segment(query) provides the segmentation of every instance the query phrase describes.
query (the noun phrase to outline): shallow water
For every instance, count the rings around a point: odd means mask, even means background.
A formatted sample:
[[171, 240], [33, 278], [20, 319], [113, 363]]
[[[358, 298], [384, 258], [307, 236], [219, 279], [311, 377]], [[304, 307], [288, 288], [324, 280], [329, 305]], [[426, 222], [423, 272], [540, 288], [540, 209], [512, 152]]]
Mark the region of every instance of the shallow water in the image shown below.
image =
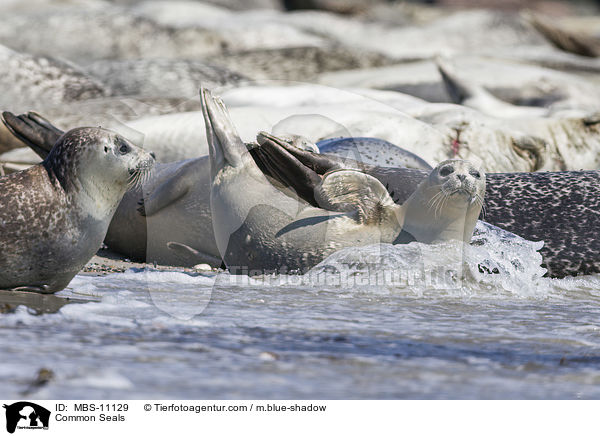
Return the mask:
[[[83, 304], [68, 304], [55, 313], [39, 315], [23, 306], [0, 317], [0, 398], [21, 398], [26, 390], [34, 398], [198, 398], [228, 399], [249, 398], [389, 399], [394, 398], [600, 398], [600, 275], [558, 280], [542, 278], [540, 245], [485, 229], [474, 246], [433, 245], [372, 246], [338, 252], [304, 276], [237, 277], [226, 274], [191, 275], [175, 272], [135, 271], [101, 277], [79, 276], [59, 295], [91, 300]], [[39, 389], [28, 386], [40, 367], [54, 371], [55, 378]], [[442, 265], [451, 270], [453, 265], [458, 269], [439, 281], [432, 272]]]

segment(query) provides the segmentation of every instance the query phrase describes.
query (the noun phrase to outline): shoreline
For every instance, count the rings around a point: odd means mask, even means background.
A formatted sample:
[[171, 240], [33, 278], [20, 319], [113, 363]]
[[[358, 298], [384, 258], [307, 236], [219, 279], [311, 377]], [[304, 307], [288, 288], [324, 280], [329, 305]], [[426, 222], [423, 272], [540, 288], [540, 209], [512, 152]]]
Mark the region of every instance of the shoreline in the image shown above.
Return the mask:
[[206, 264], [201, 264], [194, 267], [173, 266], [142, 262], [133, 261], [106, 248], [101, 248], [82, 269], [78, 274], [85, 275], [102, 276], [114, 273], [122, 273], [132, 268], [141, 268], [139, 269], [150, 268], [158, 271], [181, 272], [186, 272], [191, 273], [217, 271], [220, 268], [212, 268]]

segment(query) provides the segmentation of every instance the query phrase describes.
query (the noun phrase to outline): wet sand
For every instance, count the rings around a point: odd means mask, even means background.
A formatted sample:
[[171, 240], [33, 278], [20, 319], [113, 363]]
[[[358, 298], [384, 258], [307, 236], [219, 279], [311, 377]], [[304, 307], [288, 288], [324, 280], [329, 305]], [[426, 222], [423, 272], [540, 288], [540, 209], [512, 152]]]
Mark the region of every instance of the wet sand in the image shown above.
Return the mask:
[[219, 269], [213, 269], [205, 264], [198, 265], [192, 268], [188, 267], [160, 265], [161, 264], [150, 264], [143, 262], [139, 262], [133, 261], [114, 252], [105, 248], [101, 248], [94, 257], [93, 257], [79, 274], [101, 276], [113, 273], [121, 273], [126, 271], [131, 268], [140, 269], [150, 268], [154, 270], [161, 271], [187, 272], [210, 271], [216, 271]]

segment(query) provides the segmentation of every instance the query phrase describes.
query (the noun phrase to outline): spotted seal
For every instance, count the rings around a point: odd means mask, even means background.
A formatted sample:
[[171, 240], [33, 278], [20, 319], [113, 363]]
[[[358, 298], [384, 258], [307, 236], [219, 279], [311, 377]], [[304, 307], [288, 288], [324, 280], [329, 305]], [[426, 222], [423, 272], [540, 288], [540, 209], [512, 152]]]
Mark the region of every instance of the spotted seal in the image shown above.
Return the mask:
[[316, 144], [320, 153], [331, 154], [346, 157], [355, 157], [362, 162], [373, 165], [387, 167], [389, 166], [396, 167], [418, 168], [431, 171], [433, 169], [424, 159], [413, 153], [387, 141], [378, 138], [360, 137], [350, 137], [346, 138], [339, 138], [327, 139], [320, 141]]
[[126, 190], [133, 184], [139, 183], [155, 161], [151, 155], [135, 146], [114, 132], [100, 128], [76, 128], [62, 135], [43, 162], [27, 169], [0, 178], [0, 289], [53, 293], [64, 288], [97, 251], [103, 240], [113, 215]]
[[2, 110], [20, 111], [35, 107], [57, 105], [65, 106], [69, 103], [77, 102], [89, 99], [100, 98], [109, 96], [111, 92], [110, 88], [98, 80], [88, 75], [77, 66], [69, 62], [44, 56], [36, 56], [25, 53], [18, 52], [0, 44], [0, 92], [2, 96]]

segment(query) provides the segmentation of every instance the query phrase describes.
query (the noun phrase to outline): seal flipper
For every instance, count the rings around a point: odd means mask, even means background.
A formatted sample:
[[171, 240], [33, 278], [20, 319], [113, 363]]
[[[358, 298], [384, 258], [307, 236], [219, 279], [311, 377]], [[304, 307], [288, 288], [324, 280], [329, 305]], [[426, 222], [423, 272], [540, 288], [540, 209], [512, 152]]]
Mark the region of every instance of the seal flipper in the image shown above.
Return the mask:
[[167, 247], [187, 261], [194, 258], [194, 263], [198, 264], [202, 263], [206, 263], [212, 266], [220, 267], [222, 264], [222, 259], [199, 251], [185, 244], [176, 242], [168, 242]]
[[272, 140], [277, 145], [284, 149], [293, 156], [305, 166], [311, 169], [317, 174], [322, 175], [335, 169], [342, 168], [344, 162], [345, 161], [334, 156], [323, 154], [317, 154], [297, 147], [284, 140], [273, 135], [266, 134], [262, 131], [259, 135]]
[[404, 220], [403, 209], [394, 203], [387, 190], [379, 180], [358, 170], [350, 169], [335, 170], [325, 175], [321, 183], [315, 190], [315, 198], [320, 207], [332, 211], [348, 212], [357, 211], [357, 221], [362, 224], [378, 224], [383, 221], [395, 218], [401, 227]]
[[176, 170], [173, 176], [152, 191], [149, 196], [140, 200], [138, 211], [143, 216], [150, 217], [166, 207], [172, 204], [184, 196], [189, 192], [190, 188], [194, 186], [197, 180], [196, 171], [196, 162], [191, 160]]
[[342, 160], [335, 157], [317, 154], [299, 148], [291, 144], [287, 140], [261, 131], [257, 136], [257, 140], [260, 145], [250, 149], [250, 153], [261, 170], [266, 175], [270, 176], [285, 186], [293, 189], [298, 196], [315, 207], [319, 207], [314, 195], [314, 191], [321, 182], [321, 175], [342, 167]]
[[[436, 58], [435, 62], [438, 70], [443, 80], [444, 85], [453, 103], [458, 104], [466, 104], [468, 100], [479, 100], [478, 105], [484, 102], [491, 105], [502, 107], [514, 107], [511, 104], [503, 101], [494, 96], [482, 86], [478, 84], [468, 82], [460, 78], [453, 67], [449, 63], [444, 61], [440, 58]], [[478, 106], [476, 109], [481, 110]]]
[[530, 13], [525, 13], [524, 17], [537, 31], [553, 45], [560, 50], [578, 55], [589, 57], [600, 57], [600, 40], [591, 36], [586, 35], [582, 33], [573, 32], [560, 27], [549, 20], [537, 15]]
[[237, 132], [231, 120], [227, 110], [221, 99], [212, 95], [209, 90], [201, 87], [200, 94], [203, 115], [205, 122], [206, 132], [209, 148], [209, 154], [211, 162], [211, 177], [213, 180], [219, 170], [226, 165], [237, 167], [243, 166], [250, 163], [254, 165], [249, 154], [246, 146]]
[[292, 188], [300, 198], [317, 207], [317, 204], [314, 195], [315, 189], [321, 182], [321, 177], [314, 171], [310, 168], [306, 166], [288, 151], [285, 147], [281, 146], [285, 141], [278, 138], [265, 132], [260, 132], [257, 137], [260, 147], [257, 148], [257, 155], [261, 161], [269, 170], [271, 176], [282, 183], [284, 186]]
[[461, 104], [466, 100], [474, 97], [480, 94], [487, 94], [487, 92], [480, 86], [473, 84], [469, 84], [459, 79], [449, 64], [445, 62], [440, 58], [436, 58], [435, 62], [438, 70], [443, 80], [444, 85], [453, 103], [457, 104]]
[[53, 125], [47, 120], [40, 115], [34, 112], [30, 112], [17, 116], [10, 112], [6, 111], [2, 113], [2, 120], [10, 132], [28, 146], [44, 160], [56, 142], [64, 132]]
[[8, 290], [12, 292], [25, 292], [44, 293], [48, 293], [49, 286], [47, 285], [41, 285], [39, 286], [32, 285], [28, 286], [21, 286], [9, 289]]
[[463, 105], [474, 109], [488, 115], [503, 118], [509, 118], [527, 116], [531, 116], [538, 117], [547, 115], [548, 109], [543, 107], [529, 106], [517, 106], [496, 97], [481, 85], [460, 79], [451, 65], [437, 57], [436, 62], [438, 69], [448, 93], [454, 103]]

